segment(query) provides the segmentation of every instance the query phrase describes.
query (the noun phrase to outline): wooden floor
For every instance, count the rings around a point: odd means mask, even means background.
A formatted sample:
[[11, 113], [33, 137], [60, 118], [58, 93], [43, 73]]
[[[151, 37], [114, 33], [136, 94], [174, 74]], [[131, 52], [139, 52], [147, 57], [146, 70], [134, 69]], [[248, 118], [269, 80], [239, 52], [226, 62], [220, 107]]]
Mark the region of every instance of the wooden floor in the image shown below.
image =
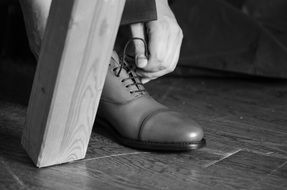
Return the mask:
[[[233, 189], [252, 189], [265, 190], [287, 189], [287, 80], [278, 80], [206, 77], [197, 77], [183, 78], [169, 77], [157, 80], [147, 85], [148, 91], [159, 101], [194, 118], [203, 126], [206, 133], [207, 146], [201, 150], [185, 153], [166, 153], [146, 152], [135, 150], [118, 145], [98, 126], [94, 127], [86, 158], [77, 162], [41, 169], [35, 168], [20, 145], [21, 131], [25, 121], [25, 114], [32, 78], [31, 74], [24, 75], [16, 74], [6, 74], [0, 73], [0, 189], [112, 189], [193, 189], [197, 190], [206, 189], [214, 190]], [[14, 70], [12, 65], [9, 71]]]

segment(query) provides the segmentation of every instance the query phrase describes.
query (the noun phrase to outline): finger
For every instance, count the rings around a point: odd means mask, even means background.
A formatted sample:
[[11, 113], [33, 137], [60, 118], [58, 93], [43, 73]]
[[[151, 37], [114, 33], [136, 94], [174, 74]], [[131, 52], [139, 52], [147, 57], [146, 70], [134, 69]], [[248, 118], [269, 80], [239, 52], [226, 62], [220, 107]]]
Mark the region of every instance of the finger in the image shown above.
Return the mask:
[[178, 44], [175, 51], [173, 55], [173, 58], [171, 60], [171, 69], [169, 69], [173, 71], [175, 68], [179, 60], [181, 48], [183, 38], [181, 37], [183, 36], [180, 36], [178, 42]]
[[[161, 71], [165, 70], [169, 68], [171, 64], [171, 60], [174, 55], [174, 51], [175, 37], [174, 39], [170, 39], [173, 38], [169, 35], [166, 35], [164, 40], [162, 37], [161, 42], [164, 42], [164, 44], [160, 44], [159, 40], [154, 43], [156, 44], [151, 44], [153, 43], [151, 40], [150, 44], [151, 50], [151, 56], [150, 54], [148, 65], [144, 68], [143, 69], [144, 71], [152, 73], [157, 73], [160, 71]], [[151, 49], [155, 48], [154, 49], [154, 50]], [[162, 73], [164, 72], [159, 72]]]
[[140, 77], [144, 78], [148, 78], [152, 80], [153, 80], [162, 76], [169, 73], [173, 72], [176, 67], [177, 63], [179, 59], [180, 52], [181, 46], [181, 39], [178, 40], [179, 43], [177, 44], [173, 54], [169, 58], [170, 65], [166, 69], [155, 72], [149, 72], [142, 69], [135, 70]]
[[165, 70], [167, 71], [166, 74], [169, 73], [173, 72], [176, 67], [177, 63], [178, 63], [181, 47], [182, 42], [182, 38], [181, 36], [177, 36], [174, 40], [174, 43], [171, 45], [170, 46], [169, 51], [170, 49], [167, 59], [165, 61], [167, 65]]
[[162, 70], [162, 72], [155, 72], [153, 76], [156, 77], [160, 77], [166, 74], [173, 72], [178, 62], [181, 48], [182, 40], [182, 34], [179, 33], [182, 31], [179, 31], [169, 36], [169, 41], [166, 50], [166, 55], [162, 63], [162, 67], [164, 67]]
[[160, 26], [153, 24], [155, 23], [150, 22], [148, 27], [149, 29], [148, 33], [149, 39], [149, 46], [148, 44], [150, 54], [149, 59], [148, 65], [142, 69], [146, 70], [144, 71], [152, 72], [156, 72], [164, 69], [163, 61], [166, 55], [168, 38], [169, 38], [169, 34], [167, 28], [167, 26], [162, 26], [163, 24]]
[[168, 73], [172, 72], [175, 68], [177, 64], [179, 56], [181, 46], [182, 42], [182, 36], [183, 36], [180, 28], [176, 27], [171, 27], [171, 32], [168, 38], [168, 42], [166, 50], [166, 55], [164, 59], [162, 65], [166, 68], [163, 70], [167, 70], [167, 74]]
[[[142, 68], [143, 68], [147, 65], [148, 61], [146, 55], [146, 48], [144, 42], [140, 40], [134, 40], [135, 50], [135, 55], [136, 63], [137, 67]], [[137, 23], [135, 24], [131, 24], [131, 32], [133, 37], [136, 38], [141, 38], [141, 39], [145, 40], [144, 29], [144, 25], [141, 23]]]
[[156, 26], [151, 23], [149, 25], [149, 29], [148, 33], [150, 41], [149, 40], [149, 45], [150, 55], [148, 64], [144, 69], [145, 71], [150, 72], [157, 72], [163, 70], [169, 69], [172, 65], [171, 59], [172, 60], [173, 59], [175, 50], [176, 50], [179, 42], [182, 43], [179, 39], [178, 27], [171, 26], [167, 23], [163, 22], [160, 26]]

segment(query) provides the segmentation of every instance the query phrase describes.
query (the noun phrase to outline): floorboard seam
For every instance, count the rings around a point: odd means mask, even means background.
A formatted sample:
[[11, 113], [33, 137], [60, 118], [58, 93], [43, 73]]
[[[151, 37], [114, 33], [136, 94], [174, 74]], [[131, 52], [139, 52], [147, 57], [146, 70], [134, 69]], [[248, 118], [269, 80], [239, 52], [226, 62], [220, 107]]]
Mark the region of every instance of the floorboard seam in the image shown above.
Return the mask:
[[285, 166], [287, 163], [287, 161], [286, 161], [279, 166], [273, 170], [268, 174], [268, 176], [271, 175], [277, 171], [281, 168]]
[[220, 162], [235, 154], [236, 154], [241, 151], [243, 150], [241, 149], [239, 149], [233, 152], [229, 153], [228, 153], [223, 157], [220, 159], [212, 162], [205, 165], [204, 164], [204, 168], [207, 168]]
[[21, 189], [25, 189], [26, 187], [24, 183], [11, 169], [5, 161], [1, 160], [1, 164], [4, 166], [7, 171], [19, 185], [20, 185]]
[[133, 153], [128, 153], [116, 154], [104, 156], [92, 158], [85, 159], [82, 161], [88, 161], [102, 159], [106, 158], [117, 157], [129, 155], [135, 155], [143, 153], [149, 153], [147, 152], [131, 152]]
[[271, 157], [282, 159], [287, 159], [287, 156], [285, 155], [280, 155], [282, 154], [281, 152], [278, 156], [278, 152], [263, 152], [255, 150], [249, 149], [243, 149], [246, 151], [257, 154], [266, 156]]

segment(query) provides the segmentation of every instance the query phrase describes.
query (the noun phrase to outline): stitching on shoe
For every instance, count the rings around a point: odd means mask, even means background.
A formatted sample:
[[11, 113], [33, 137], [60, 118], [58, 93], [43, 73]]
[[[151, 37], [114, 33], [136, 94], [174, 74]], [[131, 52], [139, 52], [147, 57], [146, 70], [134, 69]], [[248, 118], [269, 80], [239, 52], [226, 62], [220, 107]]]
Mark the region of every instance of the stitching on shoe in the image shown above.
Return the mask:
[[[160, 145], [183, 145], [181, 146], [188, 145], [205, 145], [206, 143], [206, 139], [205, 141], [204, 136], [201, 141], [183, 142], [177, 142], [169, 141], [164, 142], [150, 141], [143, 141], [135, 139], [131, 139], [123, 136], [115, 129], [112, 126], [109, 122], [109, 121], [104, 118], [100, 117], [97, 119], [99, 119], [106, 123], [107, 125], [107, 127], [111, 128], [112, 132], [111, 136], [112, 135], [119, 143], [124, 143], [124, 141], [131, 141], [125, 143], [129, 143], [133, 144], [136, 143], [140, 144], [144, 144], [151, 145], [149, 144]], [[128, 145], [131, 146], [130, 144]], [[117, 134], [114, 134], [115, 133]]]
[[141, 96], [135, 97], [133, 99], [117, 103], [118, 102], [112, 102], [114, 101], [104, 98], [106, 97], [101, 97], [100, 101], [107, 103], [118, 105], [122, 105], [129, 104], [129, 103], [134, 101], [138, 99], [143, 97], [144, 96], [147, 98], [151, 98], [152, 97], [148, 94], [145, 94]]
[[[137, 138], [138, 140], [144, 142], [141, 140], [142, 132], [144, 127], [147, 122], [151, 117], [163, 112], [172, 112], [172, 110], [170, 110], [167, 108], [160, 108], [162, 109], [158, 109], [150, 113], [146, 116], [142, 122], [138, 132], [138, 136]], [[144, 141], [147, 142], [149, 141]]]

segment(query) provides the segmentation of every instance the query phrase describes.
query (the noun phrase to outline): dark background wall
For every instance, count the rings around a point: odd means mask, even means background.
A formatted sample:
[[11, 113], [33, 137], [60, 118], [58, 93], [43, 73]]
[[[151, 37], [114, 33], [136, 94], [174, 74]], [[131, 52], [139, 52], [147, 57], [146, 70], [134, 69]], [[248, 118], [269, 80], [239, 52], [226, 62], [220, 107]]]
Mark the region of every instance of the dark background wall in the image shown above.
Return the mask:
[[19, 4], [17, 0], [1, 0], [0, 5], [0, 54], [1, 58], [6, 57], [22, 57], [26, 58], [32, 56], [30, 51], [29, 48], [24, 25], [22, 13]]

